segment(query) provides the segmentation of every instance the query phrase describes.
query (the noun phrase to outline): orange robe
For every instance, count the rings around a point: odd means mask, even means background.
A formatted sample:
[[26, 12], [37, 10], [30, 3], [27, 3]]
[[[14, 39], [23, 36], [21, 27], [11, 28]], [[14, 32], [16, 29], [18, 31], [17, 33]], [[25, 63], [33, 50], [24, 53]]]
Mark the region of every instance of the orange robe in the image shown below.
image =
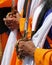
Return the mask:
[[4, 51], [6, 44], [8, 38], [8, 34], [6, 33], [2, 33], [1, 35], [0, 33], [0, 38], [2, 47], [2, 51]]
[[37, 65], [52, 65], [52, 49], [36, 49], [34, 55], [35, 60], [36, 64]]
[[[11, 7], [12, 3], [12, 0], [0, 0], [0, 8], [5, 7]], [[14, 0], [16, 1], [16, 5], [18, 0]]]
[[2, 57], [6, 44], [6, 42], [8, 38], [8, 34], [6, 33], [2, 33], [4, 34], [0, 34], [0, 62], [1, 64]]
[[50, 39], [47, 35], [47, 39], [51, 48], [52, 48], [52, 39]]

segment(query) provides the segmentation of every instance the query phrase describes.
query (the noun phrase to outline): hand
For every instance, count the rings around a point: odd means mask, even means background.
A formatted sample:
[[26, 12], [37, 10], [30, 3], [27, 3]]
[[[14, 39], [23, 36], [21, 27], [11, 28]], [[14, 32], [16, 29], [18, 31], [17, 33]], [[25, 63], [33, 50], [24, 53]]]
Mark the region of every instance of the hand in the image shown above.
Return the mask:
[[17, 13], [15, 13], [11, 12], [7, 14], [6, 18], [2, 19], [6, 22], [5, 23], [10, 30], [18, 29], [19, 27], [19, 23], [20, 15]]
[[[18, 50], [20, 52], [20, 54], [23, 54], [23, 55], [25, 54], [26, 55], [34, 56], [34, 52], [36, 48], [35, 47], [32, 41], [19, 41], [19, 44], [18, 44]], [[25, 53], [23, 54], [23, 53]]]

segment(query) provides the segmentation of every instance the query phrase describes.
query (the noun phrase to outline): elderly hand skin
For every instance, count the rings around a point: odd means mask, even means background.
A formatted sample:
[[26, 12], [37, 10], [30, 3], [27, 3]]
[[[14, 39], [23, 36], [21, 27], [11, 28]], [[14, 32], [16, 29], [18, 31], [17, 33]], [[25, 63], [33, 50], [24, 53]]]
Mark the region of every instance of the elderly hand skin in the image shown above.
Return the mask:
[[[18, 52], [19, 50], [20, 54], [24, 54], [23, 53], [26, 55], [34, 56], [34, 52], [36, 48], [33, 43], [32, 41], [19, 41], [18, 48]], [[21, 52], [22, 49], [23, 52]]]
[[19, 27], [19, 21], [20, 17], [19, 13], [13, 13], [11, 12], [7, 14], [6, 18], [2, 19], [4, 20], [7, 27], [11, 30], [18, 29]]

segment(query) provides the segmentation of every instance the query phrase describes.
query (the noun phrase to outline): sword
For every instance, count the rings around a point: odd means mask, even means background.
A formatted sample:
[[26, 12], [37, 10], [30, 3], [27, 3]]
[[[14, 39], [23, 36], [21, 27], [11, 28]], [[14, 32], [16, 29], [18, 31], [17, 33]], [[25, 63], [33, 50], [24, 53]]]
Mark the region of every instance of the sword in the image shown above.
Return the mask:
[[[30, 0], [30, 2], [29, 2], [28, 10], [26, 15], [26, 21], [25, 21], [25, 25], [24, 25], [24, 34], [21, 39], [20, 39], [17, 41], [16, 50], [18, 52], [18, 43], [20, 40], [25, 40], [26, 41], [27, 40], [30, 40], [26, 38], [27, 37], [27, 33], [29, 32], [27, 30], [28, 30], [28, 19], [29, 19], [29, 14], [30, 14], [31, 1], [32, 2], [32, 0]], [[19, 55], [19, 57], [20, 59], [23, 59], [25, 56], [23, 55], [23, 53], [21, 55]], [[22, 51], [23, 52], [23, 51]]]
[[16, 9], [15, 0], [12, 0], [11, 11], [14, 12], [15, 12]]

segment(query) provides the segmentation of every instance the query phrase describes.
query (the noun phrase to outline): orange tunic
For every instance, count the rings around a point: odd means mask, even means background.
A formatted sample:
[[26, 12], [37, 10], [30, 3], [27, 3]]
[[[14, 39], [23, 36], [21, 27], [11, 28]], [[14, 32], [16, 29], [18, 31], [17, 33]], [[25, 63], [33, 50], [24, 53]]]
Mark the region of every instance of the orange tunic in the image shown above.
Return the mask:
[[8, 34], [6, 33], [2, 33], [4, 34], [0, 34], [0, 38], [2, 47], [2, 51], [4, 51], [6, 44], [8, 38]]
[[51, 48], [52, 48], [52, 39], [50, 39], [47, 35], [47, 41], [48, 41]]
[[52, 49], [36, 49], [34, 54], [34, 58], [36, 63], [36, 65], [52, 65]]
[[[0, 0], [0, 8], [5, 7], [11, 7], [12, 3], [12, 0]], [[17, 4], [17, 2], [19, 0], [15, 0]]]

